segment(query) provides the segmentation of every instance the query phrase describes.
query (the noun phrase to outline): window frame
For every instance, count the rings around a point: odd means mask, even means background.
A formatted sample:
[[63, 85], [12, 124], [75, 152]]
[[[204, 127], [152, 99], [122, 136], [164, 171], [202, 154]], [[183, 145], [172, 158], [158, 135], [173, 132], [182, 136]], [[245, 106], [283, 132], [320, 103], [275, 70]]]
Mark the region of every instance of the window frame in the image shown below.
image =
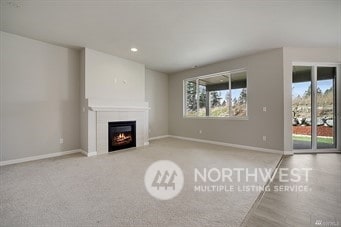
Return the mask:
[[[248, 108], [248, 74], [246, 69], [244, 68], [234, 70], [226, 71], [199, 76], [187, 78], [183, 80], [183, 118], [192, 119], [211, 119], [230, 120], [247, 120], [249, 119]], [[205, 79], [222, 75], [228, 75], [229, 79], [229, 87], [230, 87], [228, 92], [230, 92], [229, 107], [229, 113], [231, 113], [232, 107], [232, 99], [231, 94], [232, 96], [231, 87], [231, 75], [233, 74], [240, 73], [245, 71], [246, 75], [246, 87], [247, 91], [246, 102], [246, 116], [223, 116], [219, 117], [215, 116], [198, 116], [199, 111], [198, 110], [199, 101], [198, 86], [199, 88], [198, 80], [203, 79]], [[196, 85], [196, 103], [197, 107], [196, 114], [195, 116], [190, 116], [186, 115], [187, 93], [187, 82], [190, 81], [195, 81]]]

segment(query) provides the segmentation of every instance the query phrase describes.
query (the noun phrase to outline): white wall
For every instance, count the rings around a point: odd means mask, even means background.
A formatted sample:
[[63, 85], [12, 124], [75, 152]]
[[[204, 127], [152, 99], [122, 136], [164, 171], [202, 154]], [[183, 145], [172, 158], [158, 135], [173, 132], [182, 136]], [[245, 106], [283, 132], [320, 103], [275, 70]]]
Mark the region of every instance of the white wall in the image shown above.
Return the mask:
[[131, 100], [136, 101], [145, 101], [145, 66], [142, 64], [121, 58], [100, 52], [86, 48], [85, 51], [85, 98], [90, 99], [107, 99], [121, 101]]
[[[96, 142], [94, 133], [96, 132], [96, 113], [87, 109], [88, 106], [118, 106], [122, 105], [135, 106], [144, 106], [148, 104], [150, 108], [149, 115], [149, 137], [154, 137], [168, 134], [168, 75], [148, 69], [142, 64], [138, 63], [86, 48], [82, 52], [82, 59], [84, 59], [84, 73], [81, 73], [81, 86], [85, 86], [84, 92], [81, 91], [82, 109], [85, 108], [86, 112], [81, 113], [82, 121], [88, 120], [82, 124], [81, 136], [82, 140], [82, 149], [88, 152], [96, 152]], [[82, 83], [84, 77], [84, 85]]]
[[[173, 135], [228, 143], [255, 147], [268, 149], [283, 150], [283, 52], [281, 48], [272, 50], [228, 61], [221, 62], [189, 70], [171, 75], [169, 75], [169, 133]], [[183, 118], [183, 80], [187, 78], [242, 68], [247, 69], [248, 116], [248, 120], [207, 119], [199, 119]], [[267, 136], [267, 141], [263, 141], [262, 136]], [[267, 112], [263, 112], [263, 107], [267, 107]], [[202, 129], [202, 135], [198, 132]]]
[[[80, 123], [79, 118], [80, 114], [79, 109], [80, 105], [79, 100], [79, 52], [74, 50], [69, 49], [22, 37], [4, 32], [0, 32], [1, 42], [1, 161], [9, 160], [70, 150], [80, 148]], [[64, 138], [64, 143], [60, 145], [60, 138]]]
[[[154, 137], [169, 134], [272, 149], [291, 151], [291, 86], [292, 62], [341, 62], [340, 48], [288, 48], [278, 49], [185, 71], [168, 76], [162, 73], [147, 69], [141, 64], [85, 48], [81, 54], [77, 51], [6, 33], [1, 31], [1, 142], [1, 161], [21, 158], [81, 148], [87, 151], [95, 151], [96, 144], [88, 141], [88, 137], [94, 137], [95, 130], [87, 130], [95, 127], [94, 112], [87, 110], [88, 98], [94, 99], [99, 98], [131, 103], [148, 101], [151, 109], [149, 113], [150, 129], [149, 136]], [[246, 68], [248, 75], [249, 120], [240, 120], [186, 119], [182, 117], [183, 79], [237, 68]], [[268, 112], [262, 112], [262, 106], [267, 106]], [[266, 142], [262, 141], [263, 134], [269, 138]], [[59, 143], [59, 138], [64, 138], [64, 144]], [[341, 132], [337, 138], [341, 143]], [[204, 132], [199, 135], [199, 129]], [[339, 88], [341, 83], [338, 77]]]
[[132, 61], [114, 56], [87, 48], [84, 48], [81, 53], [81, 99], [81, 148], [88, 153], [95, 153], [97, 148], [96, 133], [96, 112], [89, 110], [89, 106], [110, 106], [125, 105], [136, 106], [147, 105], [145, 102], [145, 65]]
[[150, 109], [149, 114], [149, 137], [151, 138], [166, 135], [168, 135], [168, 75], [155, 71], [146, 68], [146, 88], [145, 86], [146, 94], [146, 100], [149, 104]]
[[[288, 153], [292, 153], [291, 98], [292, 62], [341, 63], [341, 48], [281, 48], [236, 59], [213, 64], [189, 70], [171, 75], [169, 75], [169, 133], [173, 135], [196, 138], [249, 146], [271, 149], [282, 150]], [[205, 119], [187, 119], [182, 117], [183, 99], [183, 86], [182, 82], [186, 78], [210, 74], [239, 68], [246, 68], [248, 77], [248, 108], [249, 120], [227, 120]], [[339, 131], [338, 136], [338, 149], [341, 150], [341, 135], [340, 131], [341, 119], [340, 111], [339, 111], [338, 124]], [[339, 69], [338, 86], [338, 97], [341, 97], [340, 89], [341, 85], [340, 71]], [[267, 142], [262, 141], [262, 135], [267, 135]], [[262, 106], [267, 106], [267, 112], [262, 112]], [[339, 98], [338, 103], [340, 110], [341, 104], [341, 98]], [[199, 130], [202, 130], [203, 134], [199, 134]]]

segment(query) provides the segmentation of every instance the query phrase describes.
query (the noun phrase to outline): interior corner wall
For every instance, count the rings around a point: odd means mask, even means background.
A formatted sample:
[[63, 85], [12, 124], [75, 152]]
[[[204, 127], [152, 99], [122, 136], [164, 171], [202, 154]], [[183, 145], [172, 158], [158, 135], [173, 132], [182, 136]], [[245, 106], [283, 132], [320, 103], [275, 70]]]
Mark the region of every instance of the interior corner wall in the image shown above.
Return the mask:
[[[169, 134], [178, 136], [194, 138], [254, 147], [277, 150], [283, 150], [283, 68], [283, 49], [272, 50], [245, 57], [213, 64], [189, 70], [171, 75], [169, 75]], [[248, 85], [247, 84], [248, 103], [248, 120], [183, 118], [183, 80], [187, 78], [205, 75], [230, 70], [240, 69], [244, 67], [247, 71]], [[267, 107], [267, 111], [263, 113], [263, 107]], [[267, 136], [267, 141], [263, 141], [263, 136]], [[201, 129], [202, 133], [198, 133]]]
[[[341, 47], [329, 48], [298, 48], [284, 47], [283, 50], [283, 70], [284, 74], [283, 78], [284, 100], [284, 119], [283, 123], [284, 135], [284, 151], [292, 151], [292, 114], [291, 110], [292, 100], [292, 90], [292, 67], [293, 63], [297, 62], [316, 63], [341, 63]], [[340, 72], [340, 67], [337, 80], [338, 82], [338, 86], [339, 98], [340, 96], [341, 83]], [[339, 144], [338, 150], [341, 150], [341, 134], [339, 133], [337, 139]], [[338, 127], [340, 132], [340, 123], [341, 119], [339, 109], [338, 123]], [[339, 107], [341, 107], [341, 98], [338, 99]]]
[[[1, 155], [1, 161], [5, 161], [71, 150], [80, 148], [79, 93], [79, 77], [80, 61], [79, 51], [61, 47], [15, 35], [10, 33], [0, 32], [1, 40]], [[64, 142], [60, 144], [60, 138], [63, 138]]]
[[146, 96], [146, 100], [149, 104], [150, 109], [149, 112], [149, 137], [151, 138], [161, 136], [168, 135], [168, 75], [155, 71], [148, 69], [146, 69], [145, 73], [146, 77], [145, 88]]
[[85, 49], [82, 49], [80, 55], [80, 137], [81, 149], [84, 151], [88, 152], [88, 105], [88, 101], [85, 97]]

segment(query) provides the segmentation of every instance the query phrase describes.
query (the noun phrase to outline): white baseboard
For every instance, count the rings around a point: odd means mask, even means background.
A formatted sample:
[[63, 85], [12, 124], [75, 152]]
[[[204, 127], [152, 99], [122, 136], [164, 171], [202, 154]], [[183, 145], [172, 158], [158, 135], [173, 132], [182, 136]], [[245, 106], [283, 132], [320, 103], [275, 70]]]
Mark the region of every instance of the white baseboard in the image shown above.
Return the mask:
[[87, 152], [81, 149], [80, 148], [80, 152], [84, 155], [88, 157], [96, 156], [97, 154], [97, 152], [96, 151], [92, 152]]
[[191, 141], [206, 143], [211, 144], [225, 146], [237, 148], [242, 149], [258, 151], [270, 153], [283, 154], [283, 151], [271, 149], [262, 148], [249, 146], [234, 144], [222, 142], [213, 141], [209, 140], [205, 140], [193, 138], [170, 135], [168, 137], [174, 138]]
[[149, 138], [149, 141], [154, 140], [166, 138], [171, 136], [169, 135], [161, 135], [163, 136], [158, 136]]
[[35, 156], [23, 158], [18, 159], [14, 159], [5, 161], [0, 161], [0, 166], [2, 166], [19, 163], [31, 161], [43, 159], [54, 157], [56, 157], [70, 154], [79, 153], [81, 152], [82, 154], [82, 150], [80, 149], [75, 149], [77, 150], [73, 150], [58, 152], [47, 154]]
[[145, 141], [144, 146], [148, 146], [149, 144], [149, 142], [146, 142]]
[[91, 153], [87, 153], [87, 157], [97, 156], [97, 152], [89, 152]]
[[[164, 135], [162, 136], [155, 137], [148, 139], [150, 140], [154, 140], [158, 139], [167, 138], [167, 137], [185, 140], [205, 143], [218, 145], [231, 147], [249, 150], [259, 151], [263, 152], [274, 153], [288, 155], [290, 155], [294, 153], [291, 151], [284, 151], [262, 148], [249, 146], [227, 143], [208, 140], [205, 140], [193, 138], [185, 137], [170, 135]], [[89, 153], [81, 149], [78, 149], [74, 150], [60, 152], [56, 152], [54, 153], [35, 156], [23, 158], [4, 161], [0, 161], [0, 166], [2, 166], [19, 163], [37, 160], [60, 156], [77, 153], [81, 153], [87, 157], [96, 156], [98, 152], [89, 152]], [[149, 141], [143, 144], [148, 146]]]
[[286, 150], [288, 151], [283, 151], [283, 154], [286, 155], [292, 155], [295, 153], [291, 150]]

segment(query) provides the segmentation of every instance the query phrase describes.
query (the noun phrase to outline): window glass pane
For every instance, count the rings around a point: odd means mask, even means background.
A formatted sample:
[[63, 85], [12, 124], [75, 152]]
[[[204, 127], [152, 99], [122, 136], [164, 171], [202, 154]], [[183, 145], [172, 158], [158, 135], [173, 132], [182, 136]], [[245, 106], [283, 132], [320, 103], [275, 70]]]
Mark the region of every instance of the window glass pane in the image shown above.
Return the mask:
[[226, 74], [223, 74], [203, 79], [206, 83], [206, 89], [207, 95], [209, 98], [207, 105], [206, 112], [207, 116], [216, 117], [224, 117], [228, 116], [228, 103], [229, 103], [227, 99], [228, 98], [227, 94], [229, 93], [229, 76]]
[[[232, 91], [230, 88], [231, 81], [229, 72], [219, 73], [212, 75], [194, 78], [185, 81], [185, 99], [186, 103], [184, 104], [185, 110], [185, 116], [206, 117], [219, 117], [238, 116], [243, 117], [247, 116], [247, 103], [246, 76], [246, 72], [234, 73], [232, 83], [233, 81]], [[234, 95], [236, 100], [232, 107]]]
[[196, 80], [192, 80], [190, 81], [186, 81], [186, 85], [185, 83], [186, 89], [186, 110], [185, 115], [188, 116], [196, 116], [197, 112], [197, 108], [196, 91], [196, 84], [197, 86]]
[[210, 100], [210, 116], [217, 117], [223, 117], [228, 116], [227, 94], [229, 94], [229, 91], [227, 90], [219, 90], [215, 91], [211, 91], [209, 92]]
[[204, 117], [202, 116], [208, 116], [206, 112], [207, 112], [208, 104], [207, 94], [206, 87], [206, 82], [202, 80], [199, 80], [199, 85], [198, 89], [199, 97], [199, 105], [198, 116]]
[[243, 117], [247, 116], [247, 83], [246, 72], [238, 72], [240, 73], [235, 73], [231, 75], [231, 91], [232, 107], [232, 111], [231, 116]]

